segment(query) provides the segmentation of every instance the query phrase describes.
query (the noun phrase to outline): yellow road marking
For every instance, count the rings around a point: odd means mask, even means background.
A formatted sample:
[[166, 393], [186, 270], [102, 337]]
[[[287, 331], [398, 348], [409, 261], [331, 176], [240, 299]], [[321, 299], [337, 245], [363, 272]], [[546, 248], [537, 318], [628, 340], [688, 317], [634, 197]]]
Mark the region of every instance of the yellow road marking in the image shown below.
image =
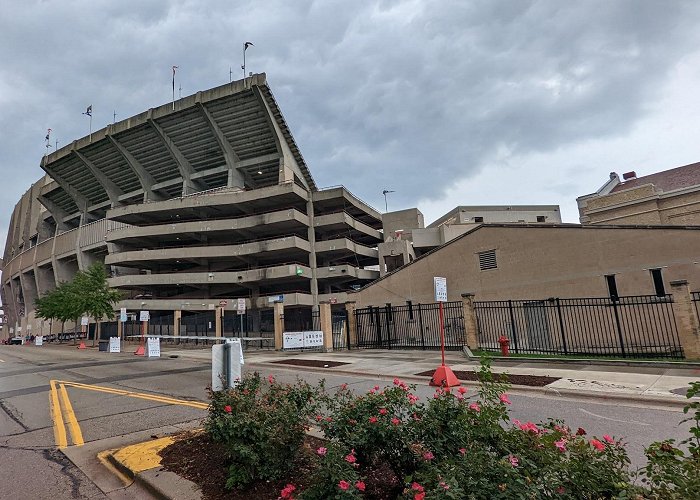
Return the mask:
[[60, 406], [55, 381], [51, 379], [50, 384], [50, 391], [49, 395], [51, 412], [53, 423], [53, 427], [56, 445], [59, 449], [67, 447], [67, 437]]
[[133, 479], [130, 478], [120, 470], [116, 467], [113, 464], [107, 457], [115, 451], [113, 450], [105, 450], [98, 453], [97, 457], [101, 464], [120, 479], [125, 486], [129, 486], [133, 483]]
[[114, 458], [135, 474], [160, 466], [161, 458], [158, 453], [159, 451], [173, 443], [174, 439], [170, 436], [132, 445], [121, 449], [113, 453]]
[[83, 384], [76, 382], [62, 381], [61, 383], [68, 386], [112, 394], [125, 396], [165, 403], [169, 404], [193, 407], [199, 409], [207, 409], [209, 405], [203, 402], [184, 400], [152, 394], [142, 393], [94, 385]]
[[72, 440], [74, 445], [81, 446], [84, 444], [83, 436], [79, 425], [66, 391], [65, 384], [61, 383], [59, 387], [59, 394], [62, 405], [63, 413], [68, 424]]

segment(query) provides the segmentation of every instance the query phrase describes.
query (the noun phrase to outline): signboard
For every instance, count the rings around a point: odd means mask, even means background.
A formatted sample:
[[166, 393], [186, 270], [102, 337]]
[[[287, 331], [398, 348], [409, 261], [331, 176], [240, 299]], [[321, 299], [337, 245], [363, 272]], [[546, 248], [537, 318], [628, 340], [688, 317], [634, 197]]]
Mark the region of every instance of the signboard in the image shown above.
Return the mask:
[[298, 332], [283, 332], [283, 349], [298, 349], [323, 347], [323, 331], [302, 331]]
[[227, 340], [226, 338], [226, 343], [231, 344], [236, 344], [240, 345], [240, 364], [242, 365], [244, 364], [243, 351], [241, 340], [237, 338], [228, 338]]
[[120, 311], [120, 322], [126, 322], [127, 320], [127, 309], [125, 308], [121, 308]]
[[337, 304], [337, 298], [333, 297], [331, 297], [329, 301], [331, 305], [332, 304]]
[[434, 277], [434, 281], [435, 301], [438, 302], [447, 302], [447, 285], [445, 277]]
[[242, 298], [238, 298], [240, 299], [237, 299], [237, 315], [241, 315], [245, 314], [246, 310], [246, 299]]
[[43, 337], [41, 336], [36, 336], [35, 339], [35, 345], [38, 346], [42, 346], [43, 344]]
[[14, 328], [10, 328], [10, 334], [14, 334]]
[[110, 337], [109, 340], [109, 352], [112, 353], [119, 353], [121, 349], [121, 346], [119, 337]]
[[300, 267], [296, 267], [296, 275], [299, 276], [303, 275], [303, 269]]
[[161, 353], [160, 348], [160, 338], [153, 338], [149, 337], [147, 340], [147, 357], [160, 357]]
[[303, 332], [283, 332], [283, 349], [299, 349], [304, 347], [303, 340]]
[[303, 338], [304, 348], [315, 347], [323, 347], [323, 331], [304, 331], [303, 334]]
[[220, 300], [219, 305], [221, 307], [226, 307], [228, 305], [228, 301], [226, 300]]
[[81, 319], [81, 326], [88, 326], [89, 322], [89, 318], [85, 316], [84, 315]]
[[150, 314], [148, 310], [144, 310], [140, 311], [139, 321], [144, 322], [146, 322], [150, 320]]
[[284, 302], [284, 295], [276, 295], [274, 296], [269, 296], [268, 299], [268, 303], [283, 302]]

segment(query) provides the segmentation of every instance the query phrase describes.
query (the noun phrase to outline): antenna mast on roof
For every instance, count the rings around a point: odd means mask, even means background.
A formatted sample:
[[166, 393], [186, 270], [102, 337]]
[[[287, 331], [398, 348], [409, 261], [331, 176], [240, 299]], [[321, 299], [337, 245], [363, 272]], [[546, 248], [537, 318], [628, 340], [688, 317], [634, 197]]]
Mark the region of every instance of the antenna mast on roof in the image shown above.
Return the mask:
[[387, 194], [392, 193], [396, 192], [395, 191], [386, 189], [382, 191], [383, 196], [384, 194], [385, 202], [385, 213], [388, 212]]

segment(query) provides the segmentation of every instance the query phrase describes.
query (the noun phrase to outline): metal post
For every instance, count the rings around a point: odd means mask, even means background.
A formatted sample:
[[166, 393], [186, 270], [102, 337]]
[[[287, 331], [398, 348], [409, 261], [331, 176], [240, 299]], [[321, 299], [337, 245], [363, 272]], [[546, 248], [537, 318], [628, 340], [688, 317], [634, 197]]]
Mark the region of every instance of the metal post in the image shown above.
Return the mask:
[[624, 340], [621, 327], [616, 298], [611, 298], [612, 302], [615, 319], [618, 336], [620, 344], [621, 351], [622, 357], [626, 357], [625, 349], [624, 344]]
[[568, 352], [564, 327], [561, 309], [560, 301], [559, 297], [555, 299], [558, 316], [561, 335], [562, 344], [565, 356]]
[[517, 330], [516, 328], [512, 300], [508, 300], [508, 304], [511, 326], [511, 334], [513, 338], [515, 354], [519, 353], [519, 349], [517, 335]]
[[423, 323], [423, 319], [421, 306], [420, 302], [417, 306], [418, 309], [419, 325], [421, 336], [421, 340], [422, 350], [426, 350], [425, 344], [424, 327]]

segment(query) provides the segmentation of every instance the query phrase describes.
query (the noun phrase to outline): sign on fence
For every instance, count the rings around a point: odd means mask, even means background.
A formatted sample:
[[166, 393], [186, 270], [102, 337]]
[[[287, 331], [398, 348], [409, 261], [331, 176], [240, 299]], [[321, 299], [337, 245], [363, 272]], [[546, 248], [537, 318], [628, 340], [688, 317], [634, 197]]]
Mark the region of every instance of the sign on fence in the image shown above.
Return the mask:
[[320, 347], [323, 346], [323, 331], [302, 331], [300, 332], [283, 332], [283, 349], [296, 349]]
[[160, 349], [160, 338], [155, 338], [149, 337], [147, 340], [147, 357], [160, 357], [161, 352]]
[[445, 277], [434, 277], [434, 281], [435, 301], [438, 302], [447, 302], [447, 285]]
[[121, 308], [120, 311], [120, 322], [126, 322], [127, 320], [127, 309], [125, 308]]
[[112, 353], [119, 353], [121, 349], [120, 338], [118, 337], [110, 337], [109, 340], [109, 352]]
[[146, 322], [150, 320], [150, 314], [148, 310], [143, 310], [141, 311], [140, 312], [140, 319], [138, 319], [142, 322]]

